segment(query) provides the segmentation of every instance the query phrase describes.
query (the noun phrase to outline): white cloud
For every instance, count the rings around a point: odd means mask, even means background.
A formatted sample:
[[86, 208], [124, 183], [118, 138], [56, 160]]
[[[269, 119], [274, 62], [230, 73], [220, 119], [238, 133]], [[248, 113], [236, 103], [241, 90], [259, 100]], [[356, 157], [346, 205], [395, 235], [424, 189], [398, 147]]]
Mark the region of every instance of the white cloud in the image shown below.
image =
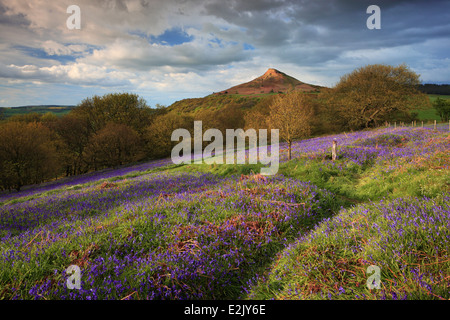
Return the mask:
[[72, 45], [65, 45], [61, 43], [59, 43], [53, 40], [47, 40], [42, 42], [42, 47], [47, 54], [52, 55], [72, 55], [79, 54], [88, 50], [88, 46], [86, 45], [74, 44], [76, 45], [70, 44]]

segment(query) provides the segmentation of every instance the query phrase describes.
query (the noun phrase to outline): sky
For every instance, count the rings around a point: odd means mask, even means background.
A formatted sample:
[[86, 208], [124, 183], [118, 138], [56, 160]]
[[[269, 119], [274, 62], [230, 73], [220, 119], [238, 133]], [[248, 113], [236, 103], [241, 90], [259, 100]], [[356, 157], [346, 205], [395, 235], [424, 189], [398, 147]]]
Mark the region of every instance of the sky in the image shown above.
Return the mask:
[[[63, 105], [77, 105], [85, 98], [117, 92], [134, 93], [145, 99], [149, 106], [154, 107], [158, 104], [167, 106], [178, 100], [205, 96], [251, 80], [261, 75], [269, 68], [274, 68], [307, 83], [331, 87], [344, 75], [360, 67], [371, 64], [407, 65], [419, 75], [423, 83], [450, 83], [450, 1], [378, 0], [257, 0], [57, 0], [0, 0], [0, 107], [52, 104]], [[380, 29], [368, 29], [367, 20], [372, 21], [373, 11], [367, 12], [369, 5], [377, 5], [380, 9]], [[75, 4], [80, 10], [79, 20], [74, 20], [76, 12], [67, 8]], [[79, 21], [79, 29], [71, 27]]]

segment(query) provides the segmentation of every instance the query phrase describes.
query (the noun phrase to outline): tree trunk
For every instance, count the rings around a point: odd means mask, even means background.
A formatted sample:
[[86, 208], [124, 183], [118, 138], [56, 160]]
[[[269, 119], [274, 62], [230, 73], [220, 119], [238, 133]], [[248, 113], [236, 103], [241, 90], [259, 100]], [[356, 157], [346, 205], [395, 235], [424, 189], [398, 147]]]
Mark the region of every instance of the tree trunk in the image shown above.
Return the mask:
[[292, 141], [288, 141], [288, 160], [291, 160], [291, 153]]

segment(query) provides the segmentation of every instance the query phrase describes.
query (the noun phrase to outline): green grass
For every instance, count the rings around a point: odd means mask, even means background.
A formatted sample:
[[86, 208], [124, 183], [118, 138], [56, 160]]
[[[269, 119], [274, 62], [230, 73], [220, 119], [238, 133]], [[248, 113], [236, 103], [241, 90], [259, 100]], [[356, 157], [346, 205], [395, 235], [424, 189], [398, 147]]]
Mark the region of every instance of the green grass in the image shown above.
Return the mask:
[[[450, 263], [446, 255], [449, 232], [444, 221], [440, 227], [440, 234], [430, 231], [426, 222], [421, 219], [428, 216], [437, 218], [433, 209], [440, 206], [450, 210], [449, 203], [441, 200], [422, 200], [410, 198], [405, 200], [394, 200], [379, 204], [365, 204], [341, 211], [338, 215], [321, 223], [311, 234], [285, 249], [279, 256], [268, 273], [258, 279], [247, 298], [252, 299], [375, 299], [439, 299], [448, 296], [448, 273]], [[367, 286], [369, 264], [380, 267], [379, 290]], [[420, 214], [411, 215], [406, 209], [425, 207]]]
[[433, 102], [438, 98], [445, 99], [449, 100], [450, 99], [450, 95], [442, 95], [432, 94], [428, 94], [429, 97], [431, 102]]
[[[412, 111], [415, 112], [419, 115], [417, 116], [420, 121], [424, 121], [425, 123], [430, 122], [430, 123], [435, 120], [439, 121], [441, 120], [439, 115], [436, 113], [436, 109], [432, 108], [431, 109], [423, 110], [416, 110]], [[416, 124], [419, 125], [421, 124]]]
[[[432, 108], [431, 108], [423, 110], [421, 109], [414, 110], [412, 111], [418, 113], [418, 119], [421, 121], [425, 121], [425, 122], [429, 121], [433, 121], [435, 120], [439, 121], [441, 120], [439, 116], [436, 112], [436, 109]], [[433, 103], [438, 97], [442, 99], [446, 99], [448, 100], [450, 99], [450, 95], [442, 95], [428, 94], [431, 103]]]

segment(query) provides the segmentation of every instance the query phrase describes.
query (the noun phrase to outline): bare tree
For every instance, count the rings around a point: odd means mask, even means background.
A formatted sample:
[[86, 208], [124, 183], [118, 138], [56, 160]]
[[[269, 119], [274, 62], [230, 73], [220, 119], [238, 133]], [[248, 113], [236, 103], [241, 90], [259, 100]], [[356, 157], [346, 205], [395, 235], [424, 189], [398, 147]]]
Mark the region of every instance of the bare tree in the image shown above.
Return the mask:
[[292, 142], [296, 139], [307, 137], [311, 131], [311, 125], [310, 123], [314, 114], [314, 108], [310, 97], [304, 93], [296, 91], [291, 91], [287, 93], [278, 95], [274, 100], [273, 103], [270, 107], [270, 112], [267, 121], [268, 124], [271, 129], [279, 129], [280, 138], [288, 143], [288, 159], [291, 160], [292, 156]]

